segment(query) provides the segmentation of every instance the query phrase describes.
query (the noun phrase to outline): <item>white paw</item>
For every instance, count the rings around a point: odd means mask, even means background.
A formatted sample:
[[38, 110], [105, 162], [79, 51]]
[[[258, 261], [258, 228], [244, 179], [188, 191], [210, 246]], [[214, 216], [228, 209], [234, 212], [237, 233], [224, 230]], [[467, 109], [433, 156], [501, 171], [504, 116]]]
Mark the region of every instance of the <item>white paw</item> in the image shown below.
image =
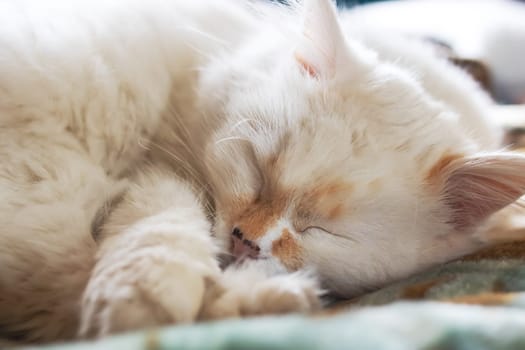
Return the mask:
[[250, 299], [248, 305], [243, 305], [243, 313], [247, 315], [270, 314], [278, 314], [295, 312], [306, 313], [314, 311], [322, 307], [319, 298], [322, 292], [315, 279], [307, 275], [298, 273], [275, 276], [270, 278], [255, 285]]
[[316, 279], [310, 275], [302, 272], [272, 276], [268, 277], [260, 271], [254, 271], [254, 269], [226, 271], [222, 281], [222, 290], [206, 300], [201, 318], [208, 319], [214, 319], [218, 318], [290, 313], [308, 313], [318, 310], [321, 306], [320, 297], [323, 293]]
[[131, 255], [120, 261], [110, 264], [106, 261], [104, 266], [97, 266], [84, 294], [79, 335], [84, 337], [103, 336], [107, 334], [172, 323], [187, 323], [195, 320], [201, 307], [205, 288], [205, 280], [209, 274], [209, 269], [182, 256], [169, 258], [165, 256], [159, 259], [158, 255], [148, 256], [141, 256]]

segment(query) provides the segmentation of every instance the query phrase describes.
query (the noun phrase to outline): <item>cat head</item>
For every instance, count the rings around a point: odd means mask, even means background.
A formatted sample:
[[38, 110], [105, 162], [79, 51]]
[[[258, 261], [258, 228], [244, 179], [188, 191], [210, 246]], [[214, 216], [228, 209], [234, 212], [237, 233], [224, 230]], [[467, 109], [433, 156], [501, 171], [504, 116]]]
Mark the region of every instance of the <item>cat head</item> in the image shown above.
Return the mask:
[[216, 234], [234, 255], [258, 259], [269, 267], [291, 271], [311, 266], [317, 271], [326, 287], [341, 295], [350, 296], [414, 272], [430, 265], [452, 259], [475, 249], [481, 242], [476, 235], [484, 221], [495, 212], [513, 202], [525, 192], [525, 157], [508, 153], [479, 154], [478, 147], [458, 125], [456, 114], [427, 94], [417, 80], [396, 66], [379, 60], [374, 53], [345, 37], [340, 29], [333, 4], [328, 0], [310, 0], [301, 9], [301, 28], [295, 35], [282, 34], [281, 28], [269, 27], [234, 54], [218, 60], [204, 71], [200, 88], [208, 112], [226, 120], [207, 147], [206, 163], [216, 207]]

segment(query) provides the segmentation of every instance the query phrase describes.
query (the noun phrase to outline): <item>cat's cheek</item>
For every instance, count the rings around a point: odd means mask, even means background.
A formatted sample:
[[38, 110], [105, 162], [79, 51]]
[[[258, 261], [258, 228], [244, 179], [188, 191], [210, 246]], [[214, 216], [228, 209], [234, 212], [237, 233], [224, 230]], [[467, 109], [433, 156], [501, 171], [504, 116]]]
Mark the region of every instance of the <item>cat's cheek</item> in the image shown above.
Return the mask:
[[271, 251], [271, 255], [275, 258], [289, 271], [295, 271], [301, 269], [304, 265], [304, 251], [302, 247], [297, 240], [288, 230], [284, 230], [283, 234], [277, 239], [272, 242]]

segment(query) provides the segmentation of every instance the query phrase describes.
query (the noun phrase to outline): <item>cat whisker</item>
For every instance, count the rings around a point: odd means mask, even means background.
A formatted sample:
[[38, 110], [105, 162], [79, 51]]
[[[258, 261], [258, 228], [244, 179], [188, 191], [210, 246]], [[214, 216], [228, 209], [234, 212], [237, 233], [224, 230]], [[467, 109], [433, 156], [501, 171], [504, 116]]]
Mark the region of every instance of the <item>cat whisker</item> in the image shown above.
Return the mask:
[[231, 126], [230, 131], [234, 131], [236, 129], [241, 125], [248, 122], [255, 122], [255, 120], [251, 118], [244, 118], [242, 119]]
[[185, 160], [178, 156], [161, 145], [153, 141], [150, 141], [150, 144], [168, 155], [173, 159], [177, 161], [182, 171], [186, 173], [190, 180], [196, 182], [198, 186], [202, 189], [207, 187], [208, 185], [202, 182], [198, 173], [194, 170], [192, 166], [188, 164]]
[[413, 227], [417, 227], [419, 212], [419, 198], [416, 198], [415, 201], [414, 212], [412, 217], [413, 217], [412, 225]]
[[315, 229], [319, 230], [333, 236], [357, 243], [359, 243], [360, 242], [356, 239], [355, 238], [339, 234], [329, 231], [326, 229], [322, 227], [318, 226], [309, 226], [309, 227], [301, 231], [298, 232], [301, 233], [307, 233], [307, 230], [312, 228]]
[[209, 39], [219, 44], [226, 46], [228, 45], [228, 42], [225, 40], [213, 35], [208, 32], [204, 32], [204, 31], [191, 26], [185, 26], [183, 29], [192, 33], [200, 35], [203, 38]]
[[[180, 156], [172, 152], [161, 145], [152, 141], [149, 143], [165, 153], [178, 162], [178, 164], [183, 172], [187, 175], [188, 180], [195, 182], [198, 188], [196, 190], [205, 194], [210, 193], [210, 186], [202, 181], [202, 177], [203, 169], [199, 168], [197, 164], [190, 164], [187, 159], [196, 158], [196, 151], [191, 146], [191, 131], [187, 128], [189, 127], [182, 122], [184, 120], [175, 108], [170, 108], [169, 113], [175, 117], [169, 119], [177, 123], [176, 128], [178, 132], [171, 132], [170, 139], [179, 146], [178, 151], [183, 151], [187, 153], [187, 156]], [[213, 207], [207, 199], [202, 202], [208, 212], [213, 212]]]
[[229, 141], [237, 141], [235, 140], [241, 141], [245, 141], [251, 143], [251, 141], [245, 138], [240, 137], [236, 136], [229, 136], [231, 137], [226, 137], [218, 140], [218, 141], [215, 142], [215, 145], [219, 145], [221, 143]]
[[144, 143], [145, 139], [143, 137], [139, 137], [138, 141], [137, 142], [139, 146], [140, 147], [145, 150], [148, 151], [151, 149], [148, 145]]

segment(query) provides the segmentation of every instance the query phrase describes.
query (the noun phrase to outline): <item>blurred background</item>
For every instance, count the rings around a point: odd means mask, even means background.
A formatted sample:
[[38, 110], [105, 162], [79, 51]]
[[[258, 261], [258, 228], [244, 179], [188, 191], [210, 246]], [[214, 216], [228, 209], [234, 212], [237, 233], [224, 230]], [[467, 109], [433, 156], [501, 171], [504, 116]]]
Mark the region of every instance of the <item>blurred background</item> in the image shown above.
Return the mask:
[[371, 0], [337, 0], [338, 6], [360, 12], [359, 20], [365, 24], [389, 31], [396, 31], [412, 36], [417, 36], [435, 43], [449, 59], [466, 70], [486, 88], [496, 101], [502, 104], [525, 104], [525, 0]]
[[431, 40], [442, 45], [453, 61], [467, 70], [486, 87], [498, 102], [504, 104], [525, 104], [525, 1], [499, 0], [400, 0], [394, 1], [338, 0], [340, 7], [349, 7], [361, 12], [360, 18], [364, 22], [390, 31], [395, 30], [412, 36], [417, 35]]

